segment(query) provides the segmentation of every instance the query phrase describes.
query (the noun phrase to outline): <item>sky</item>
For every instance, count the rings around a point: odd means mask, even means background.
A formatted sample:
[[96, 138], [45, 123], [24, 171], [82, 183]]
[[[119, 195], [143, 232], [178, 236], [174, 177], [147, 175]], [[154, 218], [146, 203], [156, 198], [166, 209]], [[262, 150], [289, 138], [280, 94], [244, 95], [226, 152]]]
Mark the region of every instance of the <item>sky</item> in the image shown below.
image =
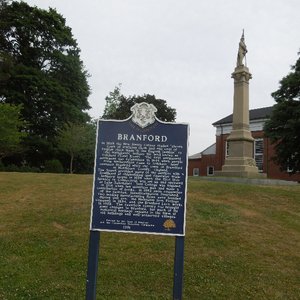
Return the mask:
[[200, 152], [215, 142], [215, 130], [212, 123], [232, 113], [233, 107], [233, 80], [230, 76], [235, 67], [239, 41], [244, 28], [245, 40], [248, 49], [247, 58], [247, 65], [253, 77], [250, 81], [249, 109], [270, 106], [275, 103], [270, 94], [279, 88], [279, 81], [290, 72], [290, 67], [296, 62], [300, 48], [299, 20], [300, 0], [253, 0], [249, 1], [231, 0], [212, 0], [208, 1], [194, 0], [25, 0], [30, 5], [34, 5], [44, 9], [54, 8], [65, 17], [67, 25], [72, 28], [72, 32], [81, 50], [81, 59], [90, 76], [88, 80], [92, 92], [89, 98], [91, 109], [89, 113], [94, 119], [102, 115], [105, 104], [105, 97], [121, 82], [121, 92], [124, 96], [150, 94], [167, 101], [168, 105], [177, 110], [177, 122], [190, 124], [189, 155]]

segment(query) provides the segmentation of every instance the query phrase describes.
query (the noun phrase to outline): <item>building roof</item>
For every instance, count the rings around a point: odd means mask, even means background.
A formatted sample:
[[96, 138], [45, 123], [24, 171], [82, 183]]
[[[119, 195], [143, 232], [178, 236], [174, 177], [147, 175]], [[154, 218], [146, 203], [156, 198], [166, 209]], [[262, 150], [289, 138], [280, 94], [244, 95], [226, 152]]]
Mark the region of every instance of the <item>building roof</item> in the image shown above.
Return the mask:
[[215, 143], [211, 145], [201, 152], [202, 155], [207, 155], [216, 154], [216, 143]]
[[204, 150], [200, 152], [190, 156], [189, 157], [190, 160], [197, 159], [203, 158], [202, 157], [202, 155], [209, 155], [216, 154], [216, 143], [215, 143], [211, 145]]
[[[269, 106], [271, 107], [266, 107], [249, 110], [249, 117], [250, 121], [252, 120], [267, 119], [270, 117], [273, 107], [274, 106]], [[217, 121], [212, 124], [214, 126], [225, 124], [229, 124], [233, 122], [233, 114], [231, 114]]]
[[202, 156], [202, 152], [198, 152], [200, 153], [197, 153], [188, 157], [188, 159], [200, 159]]

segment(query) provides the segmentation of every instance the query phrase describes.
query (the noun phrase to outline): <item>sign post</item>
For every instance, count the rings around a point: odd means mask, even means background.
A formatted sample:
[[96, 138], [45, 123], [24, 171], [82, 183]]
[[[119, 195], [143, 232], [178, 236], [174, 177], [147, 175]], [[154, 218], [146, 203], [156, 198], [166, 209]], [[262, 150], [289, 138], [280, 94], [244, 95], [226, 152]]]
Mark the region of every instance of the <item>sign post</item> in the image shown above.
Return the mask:
[[177, 236], [175, 239], [175, 248], [174, 267], [174, 271], [173, 292], [173, 300], [180, 300], [182, 299], [183, 281], [183, 277], [184, 257], [184, 236]]
[[98, 263], [99, 251], [100, 243], [99, 245], [100, 239], [100, 232], [98, 231], [90, 231], [89, 247], [88, 266], [87, 276], [86, 287], [86, 299], [89, 300], [95, 300], [96, 298], [96, 285], [97, 281]]
[[127, 232], [145, 234], [156, 234], [176, 237], [176, 244], [174, 268], [174, 286], [173, 295], [174, 299], [181, 299], [182, 291], [183, 261], [185, 226], [187, 183], [187, 153], [189, 129], [187, 124], [162, 122], [156, 118], [155, 113], [157, 109], [151, 104], [142, 103], [134, 105], [131, 109], [133, 115], [126, 120], [98, 120], [92, 203], [91, 210], [89, 256], [86, 299], [94, 300], [96, 292], [96, 281], [99, 247], [99, 236], [95, 235], [101, 231], [118, 232]]

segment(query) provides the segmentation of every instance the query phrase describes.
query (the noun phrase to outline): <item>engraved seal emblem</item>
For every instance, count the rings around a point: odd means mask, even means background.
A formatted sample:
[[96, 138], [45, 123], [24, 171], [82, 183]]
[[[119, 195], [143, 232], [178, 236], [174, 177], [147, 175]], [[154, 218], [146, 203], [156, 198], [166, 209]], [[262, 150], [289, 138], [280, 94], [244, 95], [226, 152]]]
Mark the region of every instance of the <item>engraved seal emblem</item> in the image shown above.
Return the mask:
[[132, 115], [132, 121], [136, 124], [142, 128], [144, 128], [154, 123], [156, 119], [155, 114], [157, 111], [156, 107], [152, 104], [147, 104], [149, 103], [141, 102], [143, 103], [138, 103], [131, 107]]

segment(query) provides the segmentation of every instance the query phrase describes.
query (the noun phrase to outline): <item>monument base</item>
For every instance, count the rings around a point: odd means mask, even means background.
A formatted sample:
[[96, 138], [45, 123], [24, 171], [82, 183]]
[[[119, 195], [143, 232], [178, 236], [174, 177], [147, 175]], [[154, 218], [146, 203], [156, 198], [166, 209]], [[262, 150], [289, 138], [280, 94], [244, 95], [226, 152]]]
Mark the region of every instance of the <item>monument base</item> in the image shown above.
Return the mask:
[[222, 168], [222, 171], [217, 171], [215, 172], [215, 176], [240, 177], [245, 178], [266, 178], [266, 174], [262, 173], [261, 174], [256, 166], [255, 161], [253, 158], [249, 157], [233, 157], [231, 158], [226, 158], [225, 163]]
[[267, 178], [266, 174], [264, 173], [249, 172], [245, 171], [241, 172], [227, 171], [215, 171], [215, 176], [220, 177], [233, 177], [246, 178], [259, 179], [263, 179]]

